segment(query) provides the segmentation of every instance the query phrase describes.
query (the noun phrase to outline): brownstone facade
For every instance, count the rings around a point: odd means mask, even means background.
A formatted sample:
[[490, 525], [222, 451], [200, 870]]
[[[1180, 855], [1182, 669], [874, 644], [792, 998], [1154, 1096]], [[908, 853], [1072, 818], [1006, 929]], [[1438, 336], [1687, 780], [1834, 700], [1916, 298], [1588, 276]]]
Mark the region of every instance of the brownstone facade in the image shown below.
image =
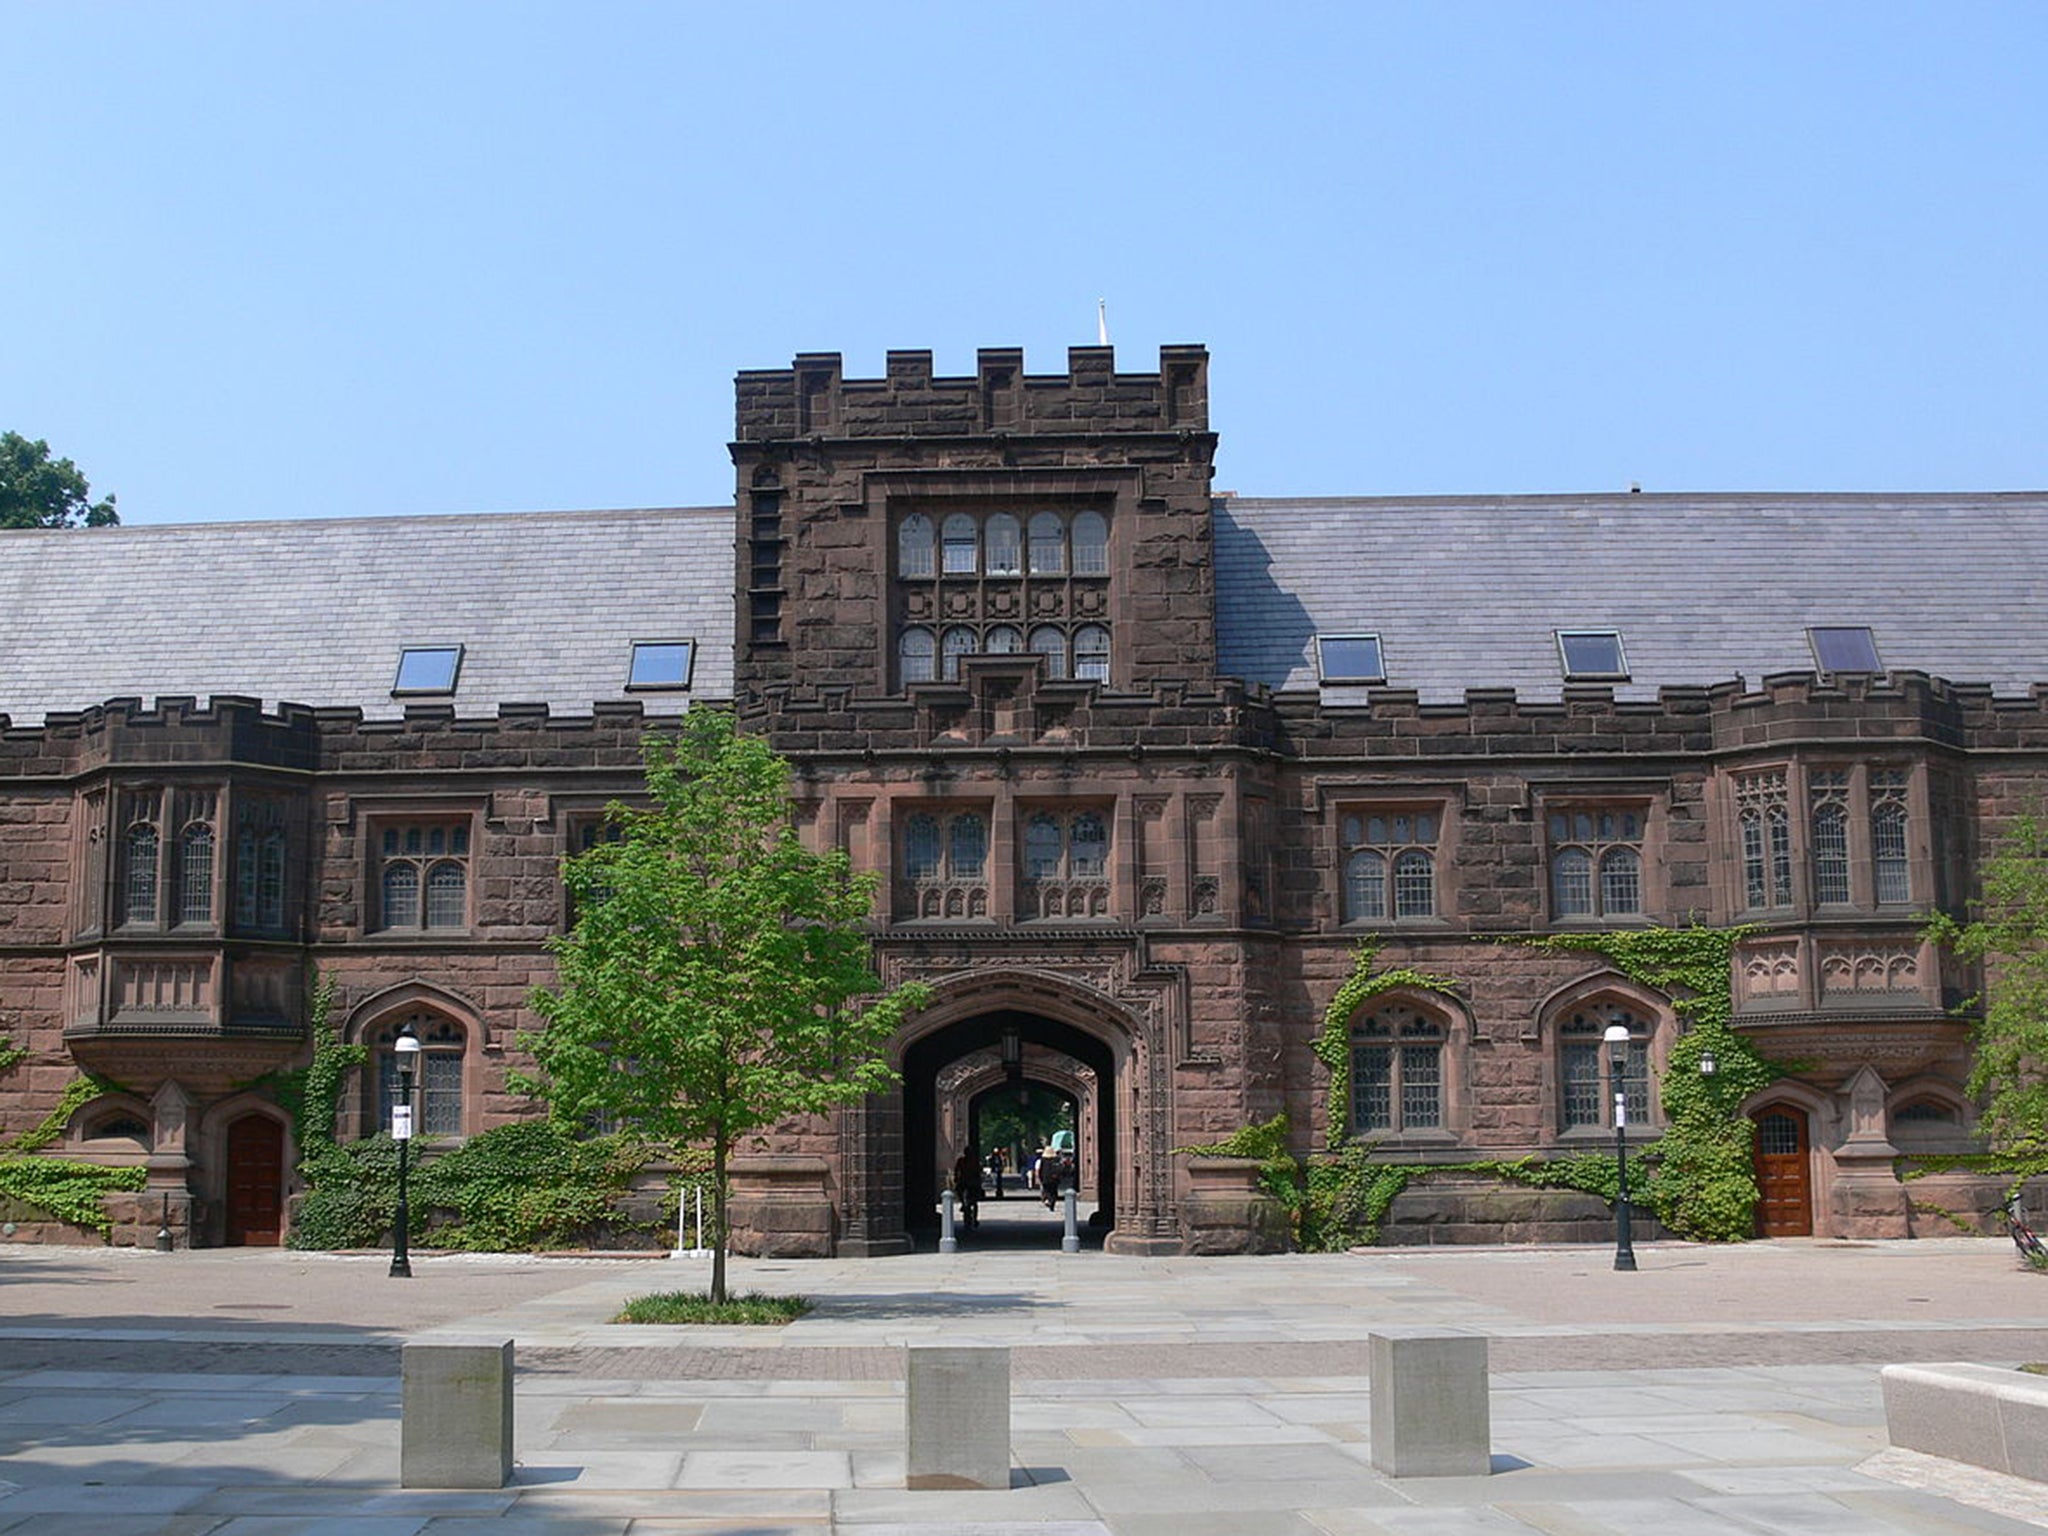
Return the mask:
[[[733, 694], [742, 722], [791, 757], [804, 835], [883, 877], [875, 940], [884, 977], [931, 982], [935, 1000], [893, 1046], [901, 1090], [773, 1138], [738, 1180], [742, 1245], [771, 1253], [890, 1253], [918, 1243], [978, 1099], [1022, 1075], [1077, 1103], [1083, 1186], [1118, 1252], [1226, 1251], [1276, 1240], [1239, 1164], [1194, 1170], [1173, 1152], [1287, 1111], [1301, 1149], [1326, 1145], [1329, 1081], [1310, 1048], [1361, 939], [1450, 987], [1379, 996], [1354, 1022], [1354, 1125], [1403, 1163], [1610, 1147], [1612, 1107], [1592, 1043], [1615, 1022], [1627, 1025], [1646, 1135], [1680, 1020], [1664, 998], [1591, 957], [1502, 941], [1639, 924], [1753, 924], [1732, 976], [1737, 1026], [1800, 1069], [1748, 1105], [1774, 1180], [1773, 1230], [1903, 1237], [1924, 1222], [1893, 1170], [1898, 1154], [1968, 1149], [1967, 1026], [1953, 1011], [1975, 987], [1918, 938], [1930, 910], [1961, 907], [1986, 840], [2048, 781], [2048, 686], [2020, 701], [1913, 673], [1666, 688], [1652, 701], [1573, 684], [1555, 704], [1475, 687], [1454, 705], [1381, 686], [1354, 700], [1266, 690], [1220, 675], [1206, 354], [1169, 347], [1152, 374], [1116, 373], [1107, 349], [1077, 348], [1064, 375], [1026, 375], [1018, 352], [984, 351], [973, 378], [934, 378], [928, 353], [892, 353], [883, 380], [844, 380], [836, 355], [739, 376]], [[377, 1047], [406, 1018], [428, 1043], [426, 1134], [455, 1136], [533, 1111], [503, 1081], [566, 912], [557, 868], [607, 799], [634, 788], [642, 712], [626, 701], [571, 720], [507, 702], [483, 717], [415, 704], [401, 721], [224, 698], [103, 703], [0, 739], [0, 1030], [31, 1054], [0, 1086], [0, 1135], [35, 1125], [81, 1066], [121, 1085], [79, 1113], [53, 1152], [149, 1165], [151, 1190], [121, 1213], [120, 1238], [146, 1241], [167, 1211], [181, 1242], [272, 1242], [283, 1225], [298, 1131], [257, 1080], [305, 1054], [308, 968], [332, 978], [343, 1037]], [[1405, 1195], [1388, 1230], [1396, 1242], [1585, 1235], [1606, 1216], [1584, 1199], [1442, 1182]], [[375, 1065], [344, 1105], [343, 1132], [368, 1133], [384, 1112]], [[1929, 1182], [1924, 1203], [1981, 1211], [1989, 1192], [1958, 1178]]]

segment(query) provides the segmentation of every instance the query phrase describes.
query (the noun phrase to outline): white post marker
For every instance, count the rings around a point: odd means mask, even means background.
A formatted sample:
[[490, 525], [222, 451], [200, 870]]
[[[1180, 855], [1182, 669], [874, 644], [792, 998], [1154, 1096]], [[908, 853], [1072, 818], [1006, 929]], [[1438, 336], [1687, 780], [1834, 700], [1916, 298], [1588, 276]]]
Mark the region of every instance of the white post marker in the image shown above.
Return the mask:
[[676, 1258], [704, 1258], [712, 1255], [704, 1240], [703, 1187], [697, 1184], [691, 1192], [694, 1196], [695, 1214], [695, 1246], [686, 1246], [685, 1224], [690, 1212], [691, 1200], [679, 1197], [677, 1236], [677, 1245], [670, 1256]]
[[1069, 1185], [1063, 1192], [1064, 1210], [1064, 1230], [1060, 1250], [1064, 1253], [1077, 1253], [1080, 1248], [1077, 1217], [1077, 1191]]
[[948, 1188], [942, 1195], [942, 1220], [939, 1253], [952, 1254], [958, 1251], [954, 1212], [955, 1192]]

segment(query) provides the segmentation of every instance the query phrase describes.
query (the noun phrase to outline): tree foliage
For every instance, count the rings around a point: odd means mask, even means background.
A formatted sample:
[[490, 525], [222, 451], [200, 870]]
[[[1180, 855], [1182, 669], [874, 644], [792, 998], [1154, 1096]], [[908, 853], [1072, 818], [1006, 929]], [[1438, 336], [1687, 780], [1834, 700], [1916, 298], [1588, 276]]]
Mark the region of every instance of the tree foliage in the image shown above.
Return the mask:
[[571, 932], [554, 942], [559, 984], [532, 997], [545, 1028], [521, 1040], [538, 1065], [520, 1084], [547, 1097], [557, 1119], [573, 1125], [604, 1121], [662, 1143], [708, 1145], [713, 1155], [713, 1300], [724, 1301], [729, 1157], [743, 1138], [793, 1117], [821, 1112], [880, 1090], [894, 1080], [882, 1050], [908, 1013], [926, 1001], [926, 989], [910, 985], [882, 995], [865, 933], [876, 881], [854, 873], [844, 853], [808, 851], [792, 826], [787, 764], [762, 741], [739, 734], [729, 713], [693, 709], [672, 741], [650, 736], [644, 749], [649, 809], [614, 804], [606, 814], [620, 835], [566, 861], [564, 878], [579, 915]]
[[1984, 1100], [1980, 1125], [1994, 1154], [2014, 1163], [2048, 1164], [2048, 824], [2037, 809], [2017, 818], [1982, 867], [1983, 897], [1972, 920], [1963, 924], [1943, 913], [1930, 922], [1926, 935], [1968, 962], [1984, 966], [1985, 992], [1971, 1004], [1981, 1006], [1976, 1055], [1968, 1088]]
[[47, 441], [31, 440], [11, 431], [0, 434], [0, 529], [52, 528], [113, 525], [119, 522], [113, 495], [93, 503], [87, 480], [70, 459], [53, 459]]

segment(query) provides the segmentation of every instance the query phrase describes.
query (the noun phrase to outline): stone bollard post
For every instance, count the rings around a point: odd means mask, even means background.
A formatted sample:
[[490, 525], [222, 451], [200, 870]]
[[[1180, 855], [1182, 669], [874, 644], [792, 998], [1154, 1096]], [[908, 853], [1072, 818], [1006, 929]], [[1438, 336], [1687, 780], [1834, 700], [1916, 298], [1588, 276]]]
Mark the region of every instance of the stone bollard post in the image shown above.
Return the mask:
[[1373, 1468], [1395, 1477], [1488, 1475], [1491, 1461], [1487, 1340], [1483, 1335], [1419, 1328], [1370, 1332], [1370, 1457]]
[[1066, 1253], [1077, 1253], [1080, 1248], [1077, 1213], [1077, 1192], [1069, 1186], [1063, 1193], [1064, 1230], [1061, 1242], [1061, 1252]]
[[1010, 1485], [1010, 1352], [1006, 1347], [910, 1346], [906, 1352], [906, 1487], [910, 1489], [1007, 1489]]
[[407, 1488], [498, 1489], [509, 1481], [513, 1464], [513, 1341], [509, 1339], [406, 1342], [401, 1351], [402, 1396], [400, 1484]]
[[942, 1220], [939, 1252], [943, 1254], [957, 1253], [958, 1247], [955, 1218], [955, 1193], [950, 1188], [942, 1192], [941, 1207]]

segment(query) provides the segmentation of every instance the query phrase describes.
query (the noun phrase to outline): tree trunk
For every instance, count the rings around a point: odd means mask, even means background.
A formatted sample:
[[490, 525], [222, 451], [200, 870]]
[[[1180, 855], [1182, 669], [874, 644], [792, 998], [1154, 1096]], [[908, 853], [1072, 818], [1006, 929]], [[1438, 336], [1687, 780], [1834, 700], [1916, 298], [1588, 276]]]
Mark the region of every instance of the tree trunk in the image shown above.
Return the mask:
[[728, 1196], [727, 1173], [728, 1143], [725, 1134], [721, 1129], [714, 1137], [713, 1156], [713, 1178], [712, 1271], [710, 1299], [714, 1306], [723, 1305], [727, 1299], [726, 1283], [727, 1253], [727, 1202]]

